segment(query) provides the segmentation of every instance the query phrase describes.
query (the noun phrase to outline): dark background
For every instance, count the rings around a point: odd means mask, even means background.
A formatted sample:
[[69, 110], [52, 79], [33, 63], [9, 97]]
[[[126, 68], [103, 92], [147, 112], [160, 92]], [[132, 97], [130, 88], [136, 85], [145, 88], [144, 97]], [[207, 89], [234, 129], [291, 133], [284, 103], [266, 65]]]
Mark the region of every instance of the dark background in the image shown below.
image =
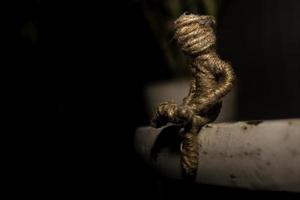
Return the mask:
[[[11, 5], [14, 22], [12, 27], [10, 51], [12, 57], [9, 66], [17, 76], [16, 91], [18, 97], [14, 99], [12, 109], [18, 110], [22, 116], [34, 115], [33, 130], [37, 133], [33, 138], [39, 146], [31, 151], [38, 156], [31, 159], [36, 161], [41, 159], [41, 164], [32, 170], [40, 172], [38, 180], [48, 184], [39, 186], [45, 197], [61, 193], [65, 195], [87, 195], [95, 191], [97, 195], [102, 196], [102, 192], [109, 186], [113, 190], [110, 195], [119, 194], [133, 198], [151, 199], [184, 198], [202, 194], [222, 194], [235, 197], [246, 194], [255, 197], [259, 196], [300, 197], [295, 194], [257, 192], [198, 185], [192, 185], [163, 178], [145, 165], [133, 151], [133, 139], [135, 127], [149, 124], [143, 97], [144, 88], [148, 83], [175, 78], [168, 67], [164, 57], [144, 15], [144, 4], [152, 5], [151, 9], [159, 13], [164, 11], [159, 9], [159, 1], [151, 0], [145, 1], [131, 0], [107, 3], [92, 3], [84, 1], [14, 1]], [[218, 15], [218, 51], [223, 59], [230, 60], [237, 74], [239, 87], [238, 120], [286, 118], [296, 118], [300, 116], [300, 76], [300, 2], [296, 0], [262, 0], [243, 1], [233, 0], [220, 1]], [[199, 5], [198, 12], [205, 13], [205, 9]]]

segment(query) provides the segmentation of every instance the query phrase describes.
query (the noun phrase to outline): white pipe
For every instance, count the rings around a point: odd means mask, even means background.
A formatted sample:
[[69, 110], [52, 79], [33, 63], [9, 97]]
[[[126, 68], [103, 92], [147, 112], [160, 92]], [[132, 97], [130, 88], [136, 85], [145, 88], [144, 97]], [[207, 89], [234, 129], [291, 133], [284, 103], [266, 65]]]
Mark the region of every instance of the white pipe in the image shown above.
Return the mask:
[[[300, 119], [288, 119], [286, 120], [258, 121], [212, 124], [206, 125], [200, 132], [198, 137], [200, 146], [199, 159], [199, 164], [195, 181], [199, 183], [224, 186], [245, 188], [257, 190], [289, 191], [300, 192]], [[149, 127], [144, 127], [137, 129], [135, 145], [137, 152], [150, 163], [158, 169], [165, 175], [173, 178], [182, 179], [180, 163], [180, 153], [179, 149], [180, 143], [174, 126], [169, 126], [163, 128], [157, 129]], [[174, 151], [170, 146], [178, 148]]]

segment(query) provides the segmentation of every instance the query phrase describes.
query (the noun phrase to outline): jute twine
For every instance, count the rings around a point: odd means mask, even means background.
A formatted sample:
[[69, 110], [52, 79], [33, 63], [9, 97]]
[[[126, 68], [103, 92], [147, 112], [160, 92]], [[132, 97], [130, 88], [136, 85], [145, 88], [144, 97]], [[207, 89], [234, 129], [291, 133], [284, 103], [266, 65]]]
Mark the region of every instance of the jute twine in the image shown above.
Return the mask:
[[165, 102], [159, 105], [152, 120], [152, 126], [156, 127], [160, 127], [168, 123], [182, 124], [184, 131], [181, 152], [182, 156], [181, 161], [185, 174], [192, 177], [196, 174], [198, 166], [198, 160], [199, 146], [197, 137], [200, 130], [204, 125], [215, 120], [220, 112], [221, 104], [221, 99], [232, 89], [235, 78], [234, 72], [230, 64], [220, 59], [215, 50], [216, 39], [214, 31], [215, 19], [211, 16], [201, 16], [184, 12], [175, 22], [175, 39], [185, 54], [191, 56], [193, 60], [190, 66], [192, 77], [190, 88], [188, 96], [183, 99], [183, 103], [179, 105], [172, 102]]

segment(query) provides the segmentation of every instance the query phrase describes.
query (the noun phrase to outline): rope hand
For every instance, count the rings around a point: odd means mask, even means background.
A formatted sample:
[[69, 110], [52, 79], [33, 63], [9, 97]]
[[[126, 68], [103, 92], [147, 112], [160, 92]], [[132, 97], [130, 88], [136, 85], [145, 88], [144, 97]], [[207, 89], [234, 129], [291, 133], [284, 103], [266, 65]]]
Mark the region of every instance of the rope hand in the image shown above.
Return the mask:
[[184, 128], [182, 147], [182, 166], [186, 175], [192, 176], [196, 174], [198, 163], [198, 146], [197, 136], [200, 130], [204, 125], [213, 121], [217, 118], [221, 108], [221, 99], [232, 89], [235, 78], [231, 65], [221, 60], [216, 53], [215, 48], [216, 38], [214, 32], [215, 19], [211, 16], [201, 16], [187, 13], [183, 13], [175, 22], [175, 38], [180, 46], [184, 53], [192, 57], [193, 61], [191, 65], [192, 79], [190, 89], [188, 96], [183, 99], [183, 103], [180, 105], [170, 102], [165, 102], [159, 105], [151, 122], [152, 126], [156, 127], [160, 127], [168, 123], [182, 124]]

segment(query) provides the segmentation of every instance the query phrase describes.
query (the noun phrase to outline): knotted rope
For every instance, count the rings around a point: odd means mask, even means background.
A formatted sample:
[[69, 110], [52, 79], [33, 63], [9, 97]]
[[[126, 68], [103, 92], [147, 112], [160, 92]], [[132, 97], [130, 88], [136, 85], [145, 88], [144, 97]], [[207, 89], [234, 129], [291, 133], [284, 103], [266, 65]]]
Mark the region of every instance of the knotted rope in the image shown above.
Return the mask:
[[175, 22], [175, 38], [182, 49], [184, 53], [192, 57], [193, 61], [191, 65], [192, 79], [189, 93], [187, 97], [183, 99], [181, 106], [171, 102], [165, 102], [159, 105], [152, 120], [152, 126], [156, 127], [160, 127], [169, 122], [177, 124], [182, 124], [184, 130], [182, 146], [181, 150], [182, 154], [182, 166], [186, 175], [192, 176], [195, 175], [198, 167], [198, 158], [199, 146], [197, 136], [200, 130], [204, 125], [213, 121], [217, 118], [221, 108], [221, 99], [232, 89], [235, 78], [231, 65], [221, 60], [216, 53], [215, 48], [216, 38], [214, 32], [215, 19], [211, 16], [201, 16], [187, 13], [183, 13]]

